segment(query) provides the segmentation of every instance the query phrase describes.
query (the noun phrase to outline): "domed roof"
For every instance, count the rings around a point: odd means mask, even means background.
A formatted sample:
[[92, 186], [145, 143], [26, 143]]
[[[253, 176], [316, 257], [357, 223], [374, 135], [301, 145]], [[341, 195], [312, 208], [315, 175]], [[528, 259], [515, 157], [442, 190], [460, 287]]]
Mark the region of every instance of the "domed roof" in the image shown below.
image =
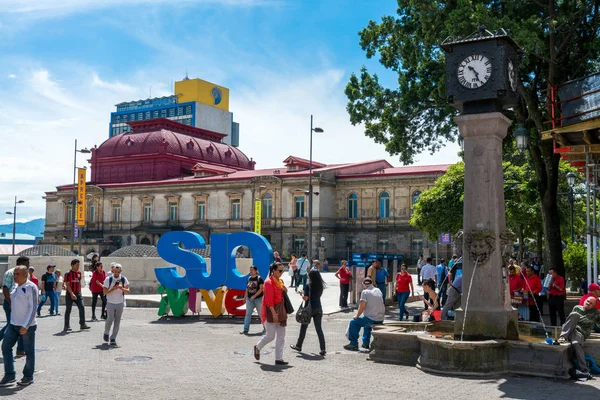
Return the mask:
[[62, 247], [55, 245], [44, 244], [31, 247], [17, 254], [19, 256], [57, 256], [76, 257], [76, 254]]
[[181, 156], [200, 161], [228, 166], [233, 168], [246, 170], [254, 168], [254, 163], [241, 151], [235, 147], [219, 142], [224, 135], [202, 129], [181, 124], [164, 119], [130, 123], [134, 132], [114, 136], [94, 150], [94, 158], [155, 154], [163, 153]]
[[125, 246], [111, 253], [108, 257], [133, 257], [137, 258], [150, 257], [160, 257], [155, 246], [138, 244], [138, 245]]

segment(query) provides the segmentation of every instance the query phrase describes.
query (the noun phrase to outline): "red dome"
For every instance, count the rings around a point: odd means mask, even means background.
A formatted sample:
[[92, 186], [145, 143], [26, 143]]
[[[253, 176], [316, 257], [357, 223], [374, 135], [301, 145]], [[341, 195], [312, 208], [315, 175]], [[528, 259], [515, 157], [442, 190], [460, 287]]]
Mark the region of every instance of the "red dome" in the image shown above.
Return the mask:
[[[159, 119], [132, 123], [133, 132], [115, 136], [107, 140], [98, 147], [92, 150], [92, 176], [96, 183], [130, 182], [144, 180], [156, 180], [167, 179], [179, 176], [185, 176], [192, 166], [199, 162], [223, 166], [237, 170], [254, 170], [254, 162], [249, 160], [245, 154], [235, 147], [219, 142], [225, 135], [186, 125], [165, 119]], [[158, 161], [169, 163], [160, 174], [148, 170], [147, 166]]]

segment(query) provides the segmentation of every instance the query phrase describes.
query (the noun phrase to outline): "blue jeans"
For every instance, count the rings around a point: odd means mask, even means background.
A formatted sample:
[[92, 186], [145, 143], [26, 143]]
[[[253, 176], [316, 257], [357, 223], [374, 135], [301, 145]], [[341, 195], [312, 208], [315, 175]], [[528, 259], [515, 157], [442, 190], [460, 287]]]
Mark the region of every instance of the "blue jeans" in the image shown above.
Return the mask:
[[57, 305], [56, 304], [56, 300], [55, 291], [54, 290], [50, 291], [46, 291], [45, 295], [40, 296], [40, 302], [37, 309], [37, 312], [40, 313], [43, 306], [48, 298], [50, 299], [51, 306], [50, 307], [50, 314], [53, 315], [54, 313], [54, 308], [58, 309]]
[[301, 275], [303, 274], [299, 274], [297, 283], [296, 288], [299, 288], [302, 283], [302, 289], [307, 283], [307, 274]]
[[397, 292], [397, 297], [399, 313], [399, 320], [401, 321], [403, 320], [403, 316], [408, 313], [405, 306], [407, 300], [410, 294], [410, 292]]
[[[55, 301], [54, 303], [51, 302], [50, 314], [51, 313], [58, 314], [59, 310], [59, 303], [61, 292], [54, 291], [54, 295]], [[55, 306], [54, 311], [52, 308], [53, 304]]]
[[249, 330], [251, 319], [254, 309], [256, 309], [259, 317], [261, 317], [262, 307], [262, 297], [257, 298], [253, 300], [246, 296], [246, 312], [244, 320], [244, 332], [250, 331]]
[[376, 286], [381, 291], [383, 296], [383, 299], [384, 305], [386, 300], [386, 295], [387, 283], [383, 282], [385, 283], [377, 283]]
[[[4, 340], [3, 339], [10, 324], [11, 313], [11, 309], [10, 306], [6, 300], [5, 300], [3, 304], [3, 308], [5, 312], [6, 315], [7, 323], [0, 331], [0, 340]], [[23, 339], [19, 337], [17, 344], [17, 352], [21, 353], [25, 351], [24, 348]]]
[[35, 332], [37, 328], [37, 325], [30, 326], [28, 329], [26, 334], [21, 335], [19, 331], [21, 327], [9, 324], [2, 344], [2, 353], [4, 361], [4, 376], [14, 378], [15, 376], [13, 349], [14, 345], [20, 340], [23, 342], [26, 355], [25, 365], [23, 371], [24, 378], [33, 378], [35, 366]]
[[375, 321], [365, 316], [359, 318], [350, 320], [349, 329], [349, 335], [350, 344], [358, 347], [358, 341], [360, 330], [363, 327], [363, 332], [362, 341], [364, 345], [369, 346], [373, 324], [382, 324], [384, 321]]

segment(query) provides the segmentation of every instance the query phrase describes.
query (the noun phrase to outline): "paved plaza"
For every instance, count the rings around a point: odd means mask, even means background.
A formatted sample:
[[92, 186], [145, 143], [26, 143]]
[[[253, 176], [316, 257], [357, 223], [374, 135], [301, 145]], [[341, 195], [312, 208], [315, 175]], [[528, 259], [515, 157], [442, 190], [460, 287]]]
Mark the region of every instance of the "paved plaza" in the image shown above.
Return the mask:
[[[380, 364], [367, 360], [367, 354], [346, 351], [342, 347], [347, 341], [344, 334], [351, 313], [336, 313], [323, 317], [328, 354], [325, 358], [318, 356], [318, 340], [311, 326], [303, 347], [305, 353], [299, 354], [288, 348], [294, 343], [300, 328], [293, 318], [289, 319], [284, 357], [290, 364], [285, 367], [274, 366], [273, 344], [265, 347], [260, 363], [254, 360], [251, 349], [261, 336], [261, 327], [255, 319], [248, 336], [238, 334], [242, 326], [241, 318], [220, 317], [216, 319], [205, 315], [159, 319], [156, 308], [126, 308], [118, 340], [120, 348], [110, 348], [102, 342], [103, 322], [90, 322], [91, 330], [62, 334], [63, 317], [42, 316], [38, 321], [35, 383], [28, 388], [0, 388], [0, 396], [10, 396], [16, 399], [199, 399], [203, 398], [228, 399], [280, 399], [303, 398], [337, 399], [380, 398], [441, 399], [451, 398], [472, 399], [507, 398], [512, 399], [555, 399], [575, 396], [579, 399], [600, 399], [600, 379], [584, 383], [512, 376], [482, 379], [449, 377], [427, 374], [414, 367]], [[16, 361], [17, 377], [21, 377], [24, 358]], [[337, 287], [326, 289], [327, 298], [336, 297]], [[75, 312], [72, 316], [72, 326], [77, 327]], [[389, 315], [390, 319], [397, 316], [394, 309]], [[417, 302], [410, 305], [415, 309], [420, 306]], [[90, 316], [89, 307], [86, 307], [86, 317]]]

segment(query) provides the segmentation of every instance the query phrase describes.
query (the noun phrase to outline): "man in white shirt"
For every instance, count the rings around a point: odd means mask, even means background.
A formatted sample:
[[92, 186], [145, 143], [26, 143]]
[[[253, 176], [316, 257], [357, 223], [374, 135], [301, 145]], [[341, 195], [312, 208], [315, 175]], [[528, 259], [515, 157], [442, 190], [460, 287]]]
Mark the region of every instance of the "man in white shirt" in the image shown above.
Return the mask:
[[383, 296], [381, 290], [373, 286], [373, 280], [369, 277], [365, 277], [363, 281], [364, 288], [361, 294], [359, 306], [356, 314], [349, 324], [348, 331], [348, 336], [350, 343], [344, 346], [344, 349], [352, 351], [358, 351], [358, 342], [360, 329], [363, 328], [362, 344], [361, 347], [365, 349], [369, 349], [372, 329], [372, 324], [382, 324], [385, 316], [385, 306], [383, 302]]
[[105, 280], [103, 286], [104, 295], [106, 296], [107, 304], [106, 308], [107, 316], [103, 338], [105, 342], [109, 342], [109, 336], [111, 328], [114, 322], [113, 332], [110, 336], [110, 345], [117, 347], [116, 338], [118, 334], [125, 301], [125, 294], [130, 292], [128, 279], [122, 275], [122, 265], [115, 263], [112, 276], [108, 276]]
[[23, 379], [16, 384], [23, 386], [27, 386], [33, 383], [33, 376], [35, 368], [35, 333], [37, 326], [36, 317], [36, 313], [38, 301], [38, 286], [28, 280], [28, 271], [26, 266], [19, 265], [14, 270], [14, 281], [16, 285], [12, 289], [10, 295], [11, 312], [9, 325], [6, 330], [2, 345], [2, 349], [4, 368], [4, 376], [0, 382], [0, 386], [8, 386], [15, 382], [15, 375], [13, 352], [13, 348], [19, 338], [22, 338], [26, 356], [25, 365], [23, 371]]
[[304, 290], [304, 287], [307, 283], [307, 279], [308, 269], [310, 265], [310, 262], [306, 259], [306, 254], [302, 254], [302, 257], [298, 260], [297, 265], [298, 272], [299, 276], [298, 281], [296, 287], [296, 291], [297, 293], [300, 286], [301, 283]]

